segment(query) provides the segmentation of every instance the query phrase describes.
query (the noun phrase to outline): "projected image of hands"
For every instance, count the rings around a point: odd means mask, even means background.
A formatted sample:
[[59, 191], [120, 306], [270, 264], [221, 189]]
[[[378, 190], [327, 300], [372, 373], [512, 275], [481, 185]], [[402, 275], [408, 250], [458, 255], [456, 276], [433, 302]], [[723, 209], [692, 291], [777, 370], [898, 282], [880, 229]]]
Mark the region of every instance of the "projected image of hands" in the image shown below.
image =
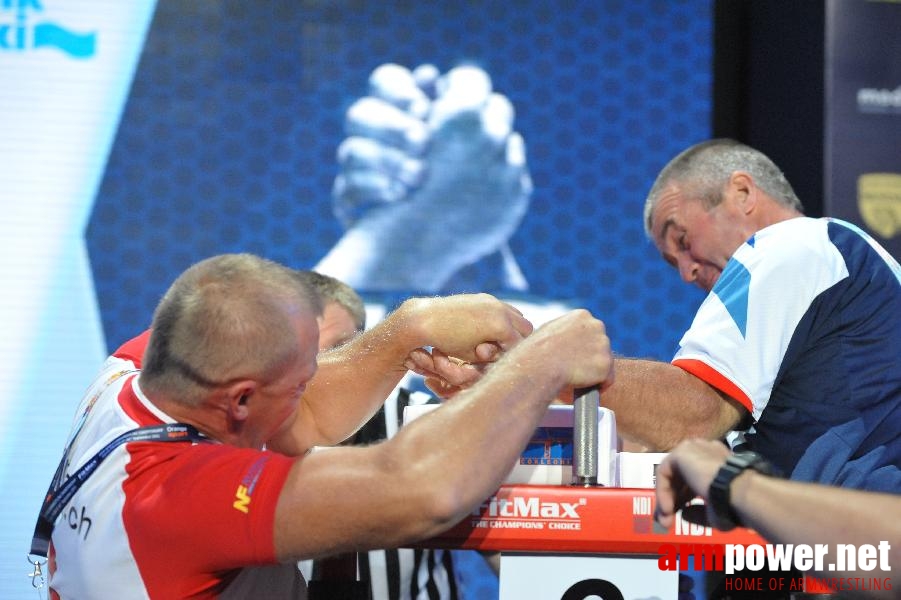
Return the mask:
[[474, 65], [460, 65], [442, 74], [432, 65], [422, 65], [412, 70], [394, 63], [377, 67], [370, 76], [368, 94], [350, 105], [346, 115], [346, 137], [336, 150], [339, 169], [332, 192], [333, 212], [346, 231], [315, 269], [338, 278], [360, 290], [415, 290], [435, 293], [448, 285], [460, 270], [488, 256], [496, 256], [505, 289], [523, 291], [529, 287], [508, 244], [528, 208], [532, 190], [523, 138], [514, 130], [514, 108], [506, 97], [494, 91], [489, 74]]

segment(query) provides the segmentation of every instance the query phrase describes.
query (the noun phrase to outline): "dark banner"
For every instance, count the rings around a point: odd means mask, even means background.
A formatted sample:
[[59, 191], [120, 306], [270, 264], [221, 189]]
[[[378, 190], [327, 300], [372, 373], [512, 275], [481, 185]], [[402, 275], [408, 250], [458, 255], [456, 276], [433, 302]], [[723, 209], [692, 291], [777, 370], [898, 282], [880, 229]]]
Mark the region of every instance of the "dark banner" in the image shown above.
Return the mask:
[[896, 258], [901, 258], [901, 34], [901, 3], [895, 1], [859, 0], [827, 0], [826, 30], [825, 167], [825, 214], [855, 223], [866, 230]]

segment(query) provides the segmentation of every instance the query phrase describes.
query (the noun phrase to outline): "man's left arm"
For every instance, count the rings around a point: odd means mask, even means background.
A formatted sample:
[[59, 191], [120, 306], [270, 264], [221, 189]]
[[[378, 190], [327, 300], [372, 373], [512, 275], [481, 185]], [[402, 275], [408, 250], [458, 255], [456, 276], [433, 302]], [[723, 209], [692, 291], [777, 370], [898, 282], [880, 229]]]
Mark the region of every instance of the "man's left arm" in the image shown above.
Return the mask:
[[486, 362], [496, 359], [500, 353], [513, 346], [532, 332], [532, 325], [517, 309], [487, 294], [471, 294], [443, 297], [409, 299], [374, 327], [342, 346], [319, 356], [319, 369], [307, 386], [290, 429], [269, 443], [269, 449], [291, 455], [301, 455], [313, 446], [338, 444], [348, 438], [376, 412], [407, 371], [411, 353], [425, 347], [432, 347], [447, 355], [473, 362]]

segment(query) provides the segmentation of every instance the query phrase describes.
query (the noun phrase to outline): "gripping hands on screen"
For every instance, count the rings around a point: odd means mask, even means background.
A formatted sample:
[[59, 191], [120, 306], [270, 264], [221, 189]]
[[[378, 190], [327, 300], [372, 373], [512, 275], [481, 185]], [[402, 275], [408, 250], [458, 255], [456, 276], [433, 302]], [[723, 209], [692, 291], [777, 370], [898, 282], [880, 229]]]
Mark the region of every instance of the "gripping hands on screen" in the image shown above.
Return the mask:
[[398, 65], [385, 64], [372, 71], [369, 95], [356, 101], [347, 111], [346, 128], [348, 136], [337, 150], [340, 170], [333, 187], [333, 210], [347, 231], [315, 268], [362, 290], [413, 290], [437, 292], [461, 269], [493, 253], [500, 253], [505, 288], [524, 291], [528, 286], [507, 244], [527, 210], [532, 189], [522, 137], [513, 130], [514, 108], [504, 96], [493, 93], [491, 80], [483, 70], [473, 66], [458, 66], [442, 76], [435, 67], [426, 64], [412, 71]]

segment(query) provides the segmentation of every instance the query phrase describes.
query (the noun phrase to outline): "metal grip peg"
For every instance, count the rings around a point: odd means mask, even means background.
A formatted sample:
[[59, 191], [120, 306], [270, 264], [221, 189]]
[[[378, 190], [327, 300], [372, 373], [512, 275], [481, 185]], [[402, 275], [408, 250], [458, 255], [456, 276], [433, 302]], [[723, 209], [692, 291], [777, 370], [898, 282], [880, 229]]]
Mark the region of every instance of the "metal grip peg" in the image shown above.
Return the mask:
[[598, 429], [600, 394], [598, 386], [583, 388], [577, 388], [574, 392], [573, 456], [572, 469], [572, 485], [587, 487], [598, 485]]

